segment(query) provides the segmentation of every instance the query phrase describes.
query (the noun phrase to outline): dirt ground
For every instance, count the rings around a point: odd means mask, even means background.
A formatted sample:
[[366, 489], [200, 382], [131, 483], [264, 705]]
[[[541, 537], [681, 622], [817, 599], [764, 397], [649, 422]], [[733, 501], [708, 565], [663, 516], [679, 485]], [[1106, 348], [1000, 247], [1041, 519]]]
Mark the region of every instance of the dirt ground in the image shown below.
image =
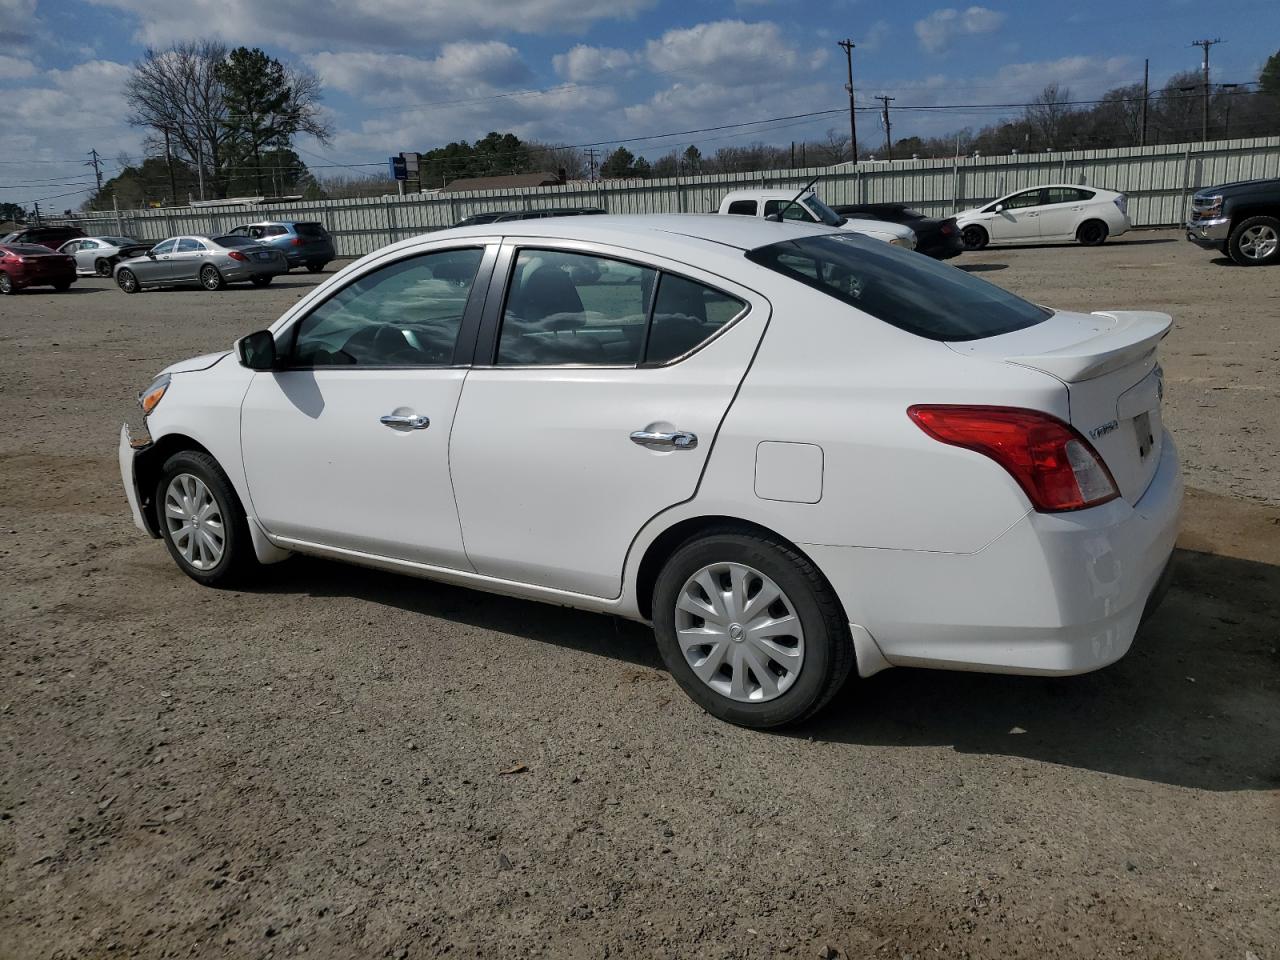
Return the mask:
[[317, 278], [291, 275], [267, 290], [157, 292], [131, 297], [89, 278], [64, 295], [33, 291], [0, 300], [0, 741], [0, 957], [630, 957], [1181, 957], [1280, 960], [1280, 270], [1235, 268], [1167, 233], [1140, 233], [1101, 248], [990, 249], [961, 263], [1037, 301], [1070, 308], [1147, 307], [1173, 312], [1178, 322], [1164, 349], [1167, 421], [1181, 446], [1191, 487], [1173, 591], [1122, 662], [1090, 676], [1057, 680], [895, 670], [850, 685], [817, 721], [787, 734], [748, 733], [702, 715], [665, 674], [645, 628], [600, 617], [312, 560], [289, 561], [246, 592], [201, 590], [130, 523], [114, 459], [118, 424], [152, 374], [172, 360], [218, 348], [271, 320]]

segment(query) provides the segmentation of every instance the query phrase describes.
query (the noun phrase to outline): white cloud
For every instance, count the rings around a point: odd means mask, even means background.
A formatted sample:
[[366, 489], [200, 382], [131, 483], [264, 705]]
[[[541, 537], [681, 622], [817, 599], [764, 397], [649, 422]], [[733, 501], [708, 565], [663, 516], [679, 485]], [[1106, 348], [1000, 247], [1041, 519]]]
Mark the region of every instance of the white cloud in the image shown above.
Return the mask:
[[820, 63], [826, 59], [826, 50], [820, 51], [809, 61], [796, 46], [786, 40], [777, 24], [769, 22], [749, 23], [737, 19], [698, 24], [688, 29], [672, 29], [645, 44], [645, 58], [656, 72], [721, 84], [753, 84], [773, 81], [792, 73], [803, 65]]
[[979, 6], [971, 6], [963, 11], [953, 8], [944, 8], [935, 11], [925, 18], [915, 22], [914, 29], [921, 46], [929, 53], [944, 53], [957, 36], [976, 35], [993, 32], [1001, 26], [1005, 19], [1003, 13]]
[[558, 75], [571, 82], [590, 83], [609, 77], [627, 76], [638, 58], [633, 54], [623, 49], [596, 47], [580, 44], [575, 46], [566, 53], [553, 56], [553, 67]]
[[37, 71], [36, 65], [29, 60], [0, 54], [0, 81], [27, 78], [35, 75]]
[[445, 44], [436, 58], [426, 59], [400, 54], [368, 52], [322, 52], [305, 58], [326, 85], [359, 96], [376, 98], [385, 104], [388, 92], [410, 96], [417, 101], [467, 95], [474, 96], [513, 86], [529, 79], [532, 73], [516, 48], [497, 40], [483, 43], [460, 42]]
[[400, 50], [457, 39], [486, 37], [499, 30], [529, 34], [580, 33], [596, 21], [629, 18], [654, 5], [658, 0], [409, 0], [270, 0], [186, 0], [174, 3], [157, 3], [153, 0], [89, 0], [93, 3], [137, 15], [137, 40], [150, 45], [161, 46], [193, 38], [193, 25], [199, 25], [200, 36], [236, 43], [260, 43], [265, 39], [297, 51], [375, 46]]

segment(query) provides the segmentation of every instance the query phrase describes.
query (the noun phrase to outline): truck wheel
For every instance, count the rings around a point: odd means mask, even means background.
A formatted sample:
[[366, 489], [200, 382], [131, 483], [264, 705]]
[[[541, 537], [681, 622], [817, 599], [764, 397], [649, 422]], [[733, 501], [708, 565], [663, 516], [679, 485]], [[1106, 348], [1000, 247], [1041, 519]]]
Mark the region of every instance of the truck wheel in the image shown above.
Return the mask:
[[1274, 264], [1280, 261], [1280, 219], [1269, 216], [1255, 216], [1243, 220], [1232, 231], [1228, 244], [1229, 255], [1238, 264], [1244, 266], [1257, 266]]

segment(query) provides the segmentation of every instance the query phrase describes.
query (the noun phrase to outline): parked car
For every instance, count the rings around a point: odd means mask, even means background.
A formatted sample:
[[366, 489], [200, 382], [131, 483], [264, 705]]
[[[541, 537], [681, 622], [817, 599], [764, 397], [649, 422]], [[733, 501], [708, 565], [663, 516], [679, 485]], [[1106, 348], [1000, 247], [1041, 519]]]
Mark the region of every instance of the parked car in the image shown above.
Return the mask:
[[276, 248], [284, 254], [290, 267], [305, 266], [309, 272], [320, 272], [335, 256], [335, 249], [332, 237], [320, 222], [266, 221], [258, 223], [236, 226], [228, 235], [246, 238]]
[[69, 240], [58, 248], [59, 252], [73, 257], [76, 262], [77, 273], [107, 277], [111, 277], [115, 265], [118, 261], [145, 254], [151, 247], [151, 243], [130, 238], [109, 236], [105, 237], [81, 238]]
[[580, 207], [576, 208], [557, 208], [538, 210], [514, 211], [493, 211], [471, 215], [460, 220], [454, 225], [455, 227], [472, 226], [489, 223], [521, 220], [588, 215], [604, 215], [606, 211], [597, 207]]
[[722, 199], [718, 213], [809, 223], [818, 223], [868, 236], [898, 246], [914, 250], [917, 245], [916, 234], [908, 227], [878, 219], [844, 217], [832, 210], [811, 190], [806, 189], [800, 196], [792, 189], [751, 189], [730, 192]]
[[1242, 266], [1256, 266], [1280, 263], [1280, 179], [1260, 179], [1226, 184], [1202, 190], [1194, 194], [1190, 215], [1186, 223], [1187, 238], [1201, 247], [1218, 250]]
[[13, 244], [39, 245], [55, 250], [68, 240], [78, 237], [83, 237], [84, 233], [80, 228], [72, 226], [32, 226], [19, 231], [11, 232], [0, 239], [0, 243]]
[[841, 216], [892, 222], [907, 226], [915, 233], [917, 241], [916, 251], [941, 260], [950, 259], [963, 252], [964, 246], [955, 217], [943, 218], [931, 218], [905, 204], [889, 203], [836, 205], [831, 208]]
[[76, 278], [75, 264], [72, 258], [41, 245], [6, 242], [0, 242], [0, 296], [13, 294], [27, 287], [40, 286], [52, 286], [59, 291], [68, 290]]
[[1067, 241], [1073, 240], [1090, 246], [1103, 244], [1109, 237], [1118, 237], [1130, 229], [1126, 195], [1117, 192], [1068, 184], [1053, 184], [1015, 192], [985, 205], [961, 212], [956, 218], [966, 249], [982, 249], [990, 243], [1025, 243]]
[[278, 275], [289, 272], [284, 254], [279, 250], [240, 236], [179, 236], [160, 241], [145, 254], [119, 262], [114, 269], [114, 278], [120, 289], [131, 295], [147, 288], [197, 283], [209, 290], [218, 290], [232, 282], [248, 281], [257, 286], [266, 286]]
[[811, 715], [834, 694], [854, 666], [864, 677], [891, 665], [1075, 675], [1121, 658], [1160, 592], [1176, 535], [1182, 485], [1175, 445], [1161, 423], [1161, 374], [1155, 349], [1172, 324], [1167, 314], [1125, 311], [1073, 314], [1037, 306], [961, 270], [844, 230], [742, 217], [681, 215], [537, 221], [498, 231], [493, 224], [418, 236], [367, 255], [305, 295], [270, 328], [245, 335], [229, 350], [170, 365], [139, 395], [148, 435], [120, 431], [119, 466], [135, 524], [164, 542], [181, 571], [211, 587], [253, 577], [259, 565], [306, 553], [653, 623], [663, 660], [686, 693], [718, 718], [767, 728]]

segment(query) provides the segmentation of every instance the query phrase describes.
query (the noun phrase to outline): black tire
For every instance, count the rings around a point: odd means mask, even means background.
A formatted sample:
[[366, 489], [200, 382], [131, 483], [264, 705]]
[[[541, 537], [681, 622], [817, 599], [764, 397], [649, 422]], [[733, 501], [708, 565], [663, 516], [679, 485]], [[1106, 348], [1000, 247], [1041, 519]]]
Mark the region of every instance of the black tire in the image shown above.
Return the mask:
[[271, 276], [255, 276], [251, 278], [251, 282], [254, 286], [261, 287], [265, 287], [271, 284], [273, 277]]
[[[158, 526], [169, 553], [181, 570], [194, 580], [206, 586], [217, 587], [232, 585], [256, 571], [259, 567], [253, 547], [244, 510], [230, 482], [216, 461], [206, 453], [195, 451], [182, 451], [169, 456], [162, 469], [153, 500]], [[175, 542], [174, 535], [166, 518], [166, 495], [170, 482], [182, 475], [198, 477], [212, 496], [222, 520], [223, 550], [220, 559], [211, 566], [201, 569], [188, 560]]]
[[5, 271], [0, 271], [0, 295], [12, 295], [18, 293], [18, 288], [13, 282], [10, 276]]
[[94, 265], [96, 276], [106, 278], [112, 275], [112, 262], [106, 258], [97, 258]]
[[1243, 220], [1233, 228], [1227, 244], [1228, 254], [1234, 262], [1242, 266], [1262, 266], [1280, 263], [1280, 219], [1270, 216], [1254, 216]]
[[66, 292], [72, 287], [72, 281], [63, 281], [53, 284], [54, 289], [59, 292]]
[[1083, 246], [1097, 246], [1105, 243], [1109, 232], [1105, 222], [1098, 220], [1087, 220], [1077, 228], [1077, 239]]
[[306, 263], [307, 272], [316, 273], [323, 271], [325, 264], [321, 262], [313, 262], [315, 261]]
[[215, 291], [223, 289], [226, 284], [225, 280], [218, 269], [211, 264], [206, 264], [199, 272], [199, 280], [201, 284], [206, 290]]
[[982, 250], [989, 244], [989, 235], [983, 227], [976, 225], [968, 225], [962, 232], [962, 241], [966, 250]]
[[124, 268], [116, 272], [115, 279], [118, 287], [127, 294], [134, 294], [139, 292], [141, 288], [136, 276], [131, 270]]
[[[844, 684], [855, 660], [852, 641], [840, 603], [822, 573], [792, 547], [771, 537], [740, 528], [727, 527], [698, 535], [680, 546], [670, 557], [656, 580], [653, 599], [654, 624], [658, 647], [665, 664], [681, 687], [698, 705], [717, 718], [745, 727], [765, 729], [803, 721], [820, 711]], [[693, 575], [706, 566], [724, 562], [745, 564], [771, 579], [782, 590], [799, 619], [804, 635], [804, 660], [793, 683], [776, 698], [758, 703], [738, 701], [716, 691], [695, 674], [677, 640], [676, 603], [682, 588]]]

